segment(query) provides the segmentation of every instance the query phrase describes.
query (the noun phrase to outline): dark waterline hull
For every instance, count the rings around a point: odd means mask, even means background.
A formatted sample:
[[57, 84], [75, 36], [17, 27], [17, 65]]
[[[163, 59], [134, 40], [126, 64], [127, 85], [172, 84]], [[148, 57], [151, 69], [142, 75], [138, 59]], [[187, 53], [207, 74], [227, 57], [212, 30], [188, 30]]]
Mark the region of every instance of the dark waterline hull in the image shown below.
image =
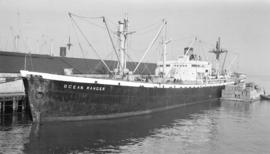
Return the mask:
[[218, 99], [221, 97], [221, 91], [224, 87], [224, 85], [217, 86], [199, 87], [173, 88], [157, 88], [159, 87], [152, 88], [140, 86], [140, 87], [118, 85], [109, 85], [97, 83], [88, 83], [51, 80], [36, 76], [29, 77], [23, 77], [25, 88], [30, 104], [32, 115], [34, 121], [71, 121], [82, 120], [103, 119], [116, 118], [139, 115], [176, 108], [182, 106], [205, 102], [206, 101]]

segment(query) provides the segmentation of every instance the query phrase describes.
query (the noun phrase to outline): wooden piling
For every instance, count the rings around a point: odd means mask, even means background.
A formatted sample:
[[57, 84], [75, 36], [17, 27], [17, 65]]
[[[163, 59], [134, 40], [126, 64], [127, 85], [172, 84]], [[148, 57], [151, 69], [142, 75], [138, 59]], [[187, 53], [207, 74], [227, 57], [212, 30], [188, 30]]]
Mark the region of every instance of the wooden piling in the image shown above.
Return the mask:
[[17, 105], [16, 101], [16, 97], [12, 97], [12, 111], [14, 112], [16, 109], [16, 103]]
[[3, 111], [2, 109], [3, 112], [1, 113], [5, 114], [5, 105], [6, 101], [3, 101]]
[[22, 110], [26, 110], [27, 109], [26, 104], [26, 100], [25, 97], [22, 101]]
[[[19, 112], [23, 111], [26, 107], [25, 106], [26, 103], [24, 103], [24, 97], [25, 99], [24, 93], [1, 93], [0, 96], [0, 110], [2, 114], [4, 114], [9, 111], [10, 111], [11, 108], [12, 112]], [[19, 105], [21, 109], [20, 111], [19, 109]]]

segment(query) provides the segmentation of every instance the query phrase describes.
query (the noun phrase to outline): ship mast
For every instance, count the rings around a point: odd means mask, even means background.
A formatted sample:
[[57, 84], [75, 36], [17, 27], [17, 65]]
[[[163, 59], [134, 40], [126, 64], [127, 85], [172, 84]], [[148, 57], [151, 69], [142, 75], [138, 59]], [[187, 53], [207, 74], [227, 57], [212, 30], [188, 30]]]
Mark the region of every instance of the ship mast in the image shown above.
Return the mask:
[[216, 71], [218, 77], [220, 72], [219, 67], [220, 55], [223, 53], [227, 53], [228, 51], [224, 49], [221, 48], [220, 38], [219, 36], [217, 43], [216, 44], [216, 48], [208, 52], [214, 53], [216, 56]]
[[172, 40], [167, 40], [166, 35], [166, 30], [167, 26], [166, 26], [164, 31], [162, 44], [163, 46], [163, 77], [167, 76], [166, 75], [165, 73], [167, 72], [165, 72], [166, 68], [166, 61], [167, 57], [166, 59], [167, 53], [167, 43], [168, 45], [171, 41]]
[[118, 31], [119, 44], [119, 48], [118, 53], [120, 58], [119, 62], [118, 69], [120, 75], [124, 75], [125, 74], [126, 66], [126, 55], [125, 57], [126, 49], [127, 40], [128, 30], [128, 20], [126, 17], [122, 20], [124, 21], [119, 21], [118, 24], [119, 24]]
[[135, 33], [135, 31], [128, 32], [128, 20], [127, 15], [123, 20], [118, 22], [118, 29], [117, 34], [119, 42], [119, 47], [118, 52], [119, 58], [117, 70], [117, 73], [119, 73], [119, 75], [125, 75], [129, 71], [126, 66], [127, 60], [126, 61], [127, 47], [127, 41], [128, 35]]
[[167, 50], [166, 52], [167, 48], [167, 45], [165, 41], [165, 40], [164, 38], [163, 45], [163, 75], [162, 73], [163, 77], [165, 77], [165, 73], [166, 63], [166, 58]]

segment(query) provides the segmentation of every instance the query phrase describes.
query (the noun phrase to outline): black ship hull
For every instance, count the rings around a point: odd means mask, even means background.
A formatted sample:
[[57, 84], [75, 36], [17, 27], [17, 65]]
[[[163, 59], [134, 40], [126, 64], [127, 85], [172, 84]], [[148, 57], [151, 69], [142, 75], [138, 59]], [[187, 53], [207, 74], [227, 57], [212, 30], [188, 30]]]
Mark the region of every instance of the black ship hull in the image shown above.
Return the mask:
[[[84, 78], [73, 77], [62, 80], [61, 76], [59, 80], [47, 79], [41, 75], [30, 75], [23, 77], [26, 92], [30, 105], [34, 122], [35, 121], [66, 121], [115, 118], [138, 115], [150, 113], [179, 107], [187, 105], [199, 103], [220, 98], [222, 89], [226, 83], [212, 85], [198, 86], [194, 85], [184, 86], [178, 85], [178, 86], [166, 84], [163, 85], [159, 84], [137, 83], [133, 82], [115, 81], [111, 84], [105, 80], [91, 79], [91, 82], [82, 81], [86, 78]], [[76, 78], [76, 82], [72, 80]], [[132, 85], [126, 85], [130, 83]]]

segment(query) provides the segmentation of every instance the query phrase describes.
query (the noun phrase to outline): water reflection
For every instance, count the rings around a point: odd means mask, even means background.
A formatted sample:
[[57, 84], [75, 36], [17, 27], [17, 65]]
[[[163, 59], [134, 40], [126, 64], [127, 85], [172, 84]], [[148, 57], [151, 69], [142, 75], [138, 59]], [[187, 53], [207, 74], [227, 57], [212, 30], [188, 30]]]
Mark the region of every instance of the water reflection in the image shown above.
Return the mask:
[[30, 117], [29, 118], [29, 113], [25, 112], [16, 112], [16, 113], [0, 114], [0, 130], [11, 128], [15, 125], [31, 124]]
[[[192, 129], [199, 129], [203, 132], [208, 131], [209, 124], [203, 121], [208, 121], [211, 123], [208, 119], [204, 119], [200, 120], [196, 114], [199, 114], [210, 108], [214, 108], [219, 106], [219, 102], [211, 102], [207, 103], [185, 107], [178, 109], [145, 116], [141, 116], [129, 118], [109, 120], [95, 121], [72, 122], [52, 123], [47, 123], [39, 127], [38, 134], [31, 132], [30, 143], [26, 144], [25, 152], [30, 153], [36, 153], [40, 151], [44, 151], [44, 153], [54, 153], [91, 152], [96, 153], [113, 152], [130, 152], [128, 150], [132, 149], [132, 146], [140, 146], [149, 137], [154, 137], [155, 139], [178, 135], [174, 133], [188, 133], [186, 134], [179, 134], [188, 137], [192, 131]], [[198, 140], [197, 135], [196, 134], [188, 140], [187, 138], [185, 141], [190, 142], [204, 140], [205, 137], [201, 136], [201, 139]], [[196, 128], [193, 123], [204, 123], [205, 129]], [[179, 126], [186, 126], [177, 130]], [[195, 120], [190, 122], [190, 119], [194, 119]], [[158, 144], [158, 140], [154, 143]]]
[[28, 114], [22, 113], [13, 113], [15, 114], [10, 114], [1, 115], [0, 118], [0, 153], [22, 153], [22, 152], [24, 148], [24, 144], [29, 142], [29, 137], [31, 129], [31, 123], [29, 120]]
[[213, 113], [213, 118], [216, 119], [218, 131], [216, 132], [215, 137], [210, 141], [212, 145], [215, 149], [216, 153], [269, 153], [268, 147], [270, 144], [270, 123], [267, 122], [270, 117], [270, 103], [268, 102], [260, 101], [251, 103], [241, 102], [234, 102], [222, 102], [220, 109], [216, 110], [217, 114]]
[[270, 153], [269, 147], [270, 143], [270, 123], [267, 122], [270, 118], [270, 103], [264, 101], [251, 103], [237, 102], [217, 102], [219, 101], [190, 106], [149, 115], [118, 119], [92, 121], [47, 123], [42, 125], [31, 125], [28, 117], [24, 115], [11, 116], [9, 115], [1, 118], [0, 133], [0, 153], [77, 153], [193, 153], [201, 153], [205, 154], [214, 153]]

